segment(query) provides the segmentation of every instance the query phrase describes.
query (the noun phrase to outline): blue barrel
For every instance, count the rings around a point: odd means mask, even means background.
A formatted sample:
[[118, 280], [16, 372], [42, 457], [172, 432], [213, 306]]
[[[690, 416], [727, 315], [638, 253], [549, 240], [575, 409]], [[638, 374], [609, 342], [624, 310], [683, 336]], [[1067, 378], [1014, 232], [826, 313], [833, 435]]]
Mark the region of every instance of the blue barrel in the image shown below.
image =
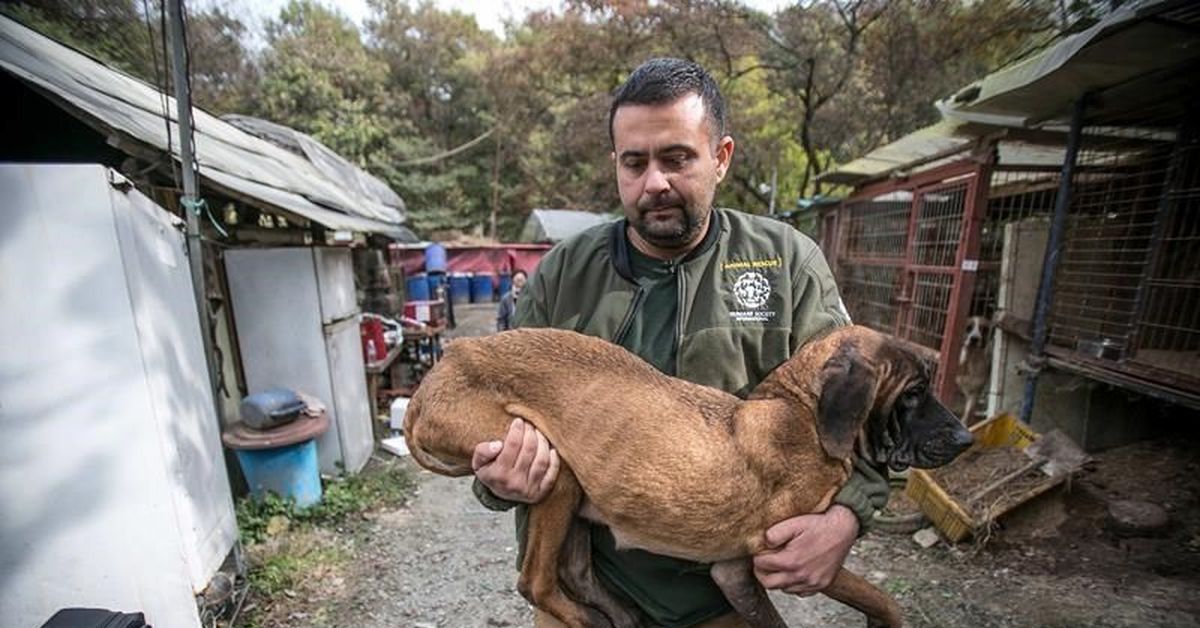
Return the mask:
[[449, 277], [449, 286], [450, 300], [454, 303], [467, 303], [470, 301], [471, 289], [471, 276], [467, 273], [452, 273]]
[[512, 286], [512, 276], [508, 273], [501, 273], [499, 276], [499, 281], [498, 294], [501, 298], [511, 290]]
[[489, 273], [475, 273], [472, 278], [471, 287], [471, 302], [476, 303], [483, 303], [492, 302], [493, 298], [493, 276]]
[[294, 499], [297, 507], [303, 508], [319, 503], [322, 495], [315, 439], [310, 439], [300, 443], [269, 449], [237, 449], [236, 453], [242, 470], [252, 494], [256, 499], [263, 499], [270, 491], [284, 498]]
[[447, 286], [447, 275], [444, 273], [432, 273], [427, 275], [430, 296], [430, 300], [434, 300], [438, 299], [438, 288]]
[[406, 288], [407, 296], [406, 300], [411, 301], [426, 301], [430, 300], [430, 288], [425, 274], [417, 274], [409, 276], [406, 280]]
[[437, 272], [444, 273], [448, 270], [447, 261], [447, 251], [441, 244], [433, 243], [426, 247], [424, 254], [425, 258], [425, 270], [428, 274]]

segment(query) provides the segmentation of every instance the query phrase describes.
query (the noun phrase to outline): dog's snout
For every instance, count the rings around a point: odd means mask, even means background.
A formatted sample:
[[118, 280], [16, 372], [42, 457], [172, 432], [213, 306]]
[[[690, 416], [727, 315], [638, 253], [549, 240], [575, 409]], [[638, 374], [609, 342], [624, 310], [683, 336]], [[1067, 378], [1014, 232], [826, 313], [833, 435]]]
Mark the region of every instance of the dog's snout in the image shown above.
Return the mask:
[[974, 436], [969, 430], [960, 428], [955, 431], [952, 442], [954, 448], [957, 453], [960, 453], [970, 447], [974, 442]]

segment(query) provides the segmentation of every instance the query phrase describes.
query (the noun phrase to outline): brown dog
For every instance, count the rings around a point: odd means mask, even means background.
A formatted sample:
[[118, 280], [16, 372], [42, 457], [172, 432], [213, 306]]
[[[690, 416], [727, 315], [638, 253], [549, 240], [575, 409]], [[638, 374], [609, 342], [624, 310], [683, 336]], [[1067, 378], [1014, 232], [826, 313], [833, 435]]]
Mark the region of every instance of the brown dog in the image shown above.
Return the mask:
[[[502, 439], [513, 416], [523, 417], [538, 428], [559, 452], [563, 466], [550, 496], [530, 509], [528, 544], [517, 588], [535, 605], [571, 626], [637, 625], [638, 619], [608, 597], [592, 576], [586, 546], [578, 542], [576, 515], [609, 525], [620, 545], [713, 564], [713, 577], [733, 606], [753, 626], [785, 626], [753, 575], [751, 556], [766, 549], [765, 530], [782, 519], [825, 510], [850, 475], [853, 452], [896, 469], [945, 465], [971, 443], [971, 435], [930, 393], [928, 365], [894, 340], [864, 327], [842, 327], [808, 344], [768, 376], [744, 401], [730, 394], [666, 376], [632, 354], [603, 340], [552, 329], [519, 330], [482, 338], [457, 340], [411, 399], [404, 432], [415, 460], [432, 471], [455, 476], [470, 474], [473, 448], [480, 442]], [[842, 568], [824, 594], [864, 611], [873, 625], [900, 626], [899, 606], [877, 588]]]

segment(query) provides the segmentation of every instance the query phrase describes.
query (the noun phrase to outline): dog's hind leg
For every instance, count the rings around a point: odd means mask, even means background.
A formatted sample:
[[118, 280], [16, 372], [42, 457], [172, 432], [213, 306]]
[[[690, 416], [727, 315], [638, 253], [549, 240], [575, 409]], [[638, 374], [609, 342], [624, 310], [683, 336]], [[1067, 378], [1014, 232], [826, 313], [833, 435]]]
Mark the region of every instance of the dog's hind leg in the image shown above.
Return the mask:
[[711, 569], [713, 579], [733, 607], [750, 628], [788, 628], [786, 624], [769, 599], [765, 590], [754, 576], [751, 558], [747, 557], [714, 563]]
[[607, 617], [614, 628], [641, 628], [645, 625], [637, 608], [628, 607], [606, 589], [595, 575], [592, 564], [590, 524], [585, 520], [575, 516], [563, 547], [560, 561], [559, 576], [564, 588], [573, 599], [590, 607], [597, 609]]
[[559, 578], [559, 569], [563, 548], [583, 495], [582, 488], [565, 461], [560, 468], [558, 477], [550, 494], [541, 501], [530, 506], [527, 535], [527, 543], [518, 584], [519, 592], [536, 607], [552, 615], [570, 628], [607, 628], [611, 623], [602, 612], [573, 601], [566, 593]]
[[833, 581], [822, 593], [831, 598], [857, 609], [867, 615], [867, 628], [902, 628], [902, 615], [899, 605], [888, 595], [867, 581], [842, 567]]

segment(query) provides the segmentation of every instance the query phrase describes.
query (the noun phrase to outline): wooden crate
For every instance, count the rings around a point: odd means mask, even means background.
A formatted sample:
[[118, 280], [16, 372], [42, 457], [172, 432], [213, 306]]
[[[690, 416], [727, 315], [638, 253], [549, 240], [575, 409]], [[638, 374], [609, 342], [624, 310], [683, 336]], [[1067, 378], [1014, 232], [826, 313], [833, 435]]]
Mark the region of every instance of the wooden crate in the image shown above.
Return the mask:
[[[1063, 482], [1070, 473], [1065, 473], [1047, 477], [1001, 509], [989, 511], [985, 517], [976, 517], [962, 504], [957, 501], [940, 486], [931, 472], [912, 468], [906, 487], [906, 494], [918, 504], [925, 515], [949, 541], [958, 542], [967, 538], [1006, 513]], [[1041, 436], [1010, 414], [1002, 414], [971, 427], [976, 440], [971, 449], [982, 448], [1008, 447], [1023, 450], [1038, 440]]]

